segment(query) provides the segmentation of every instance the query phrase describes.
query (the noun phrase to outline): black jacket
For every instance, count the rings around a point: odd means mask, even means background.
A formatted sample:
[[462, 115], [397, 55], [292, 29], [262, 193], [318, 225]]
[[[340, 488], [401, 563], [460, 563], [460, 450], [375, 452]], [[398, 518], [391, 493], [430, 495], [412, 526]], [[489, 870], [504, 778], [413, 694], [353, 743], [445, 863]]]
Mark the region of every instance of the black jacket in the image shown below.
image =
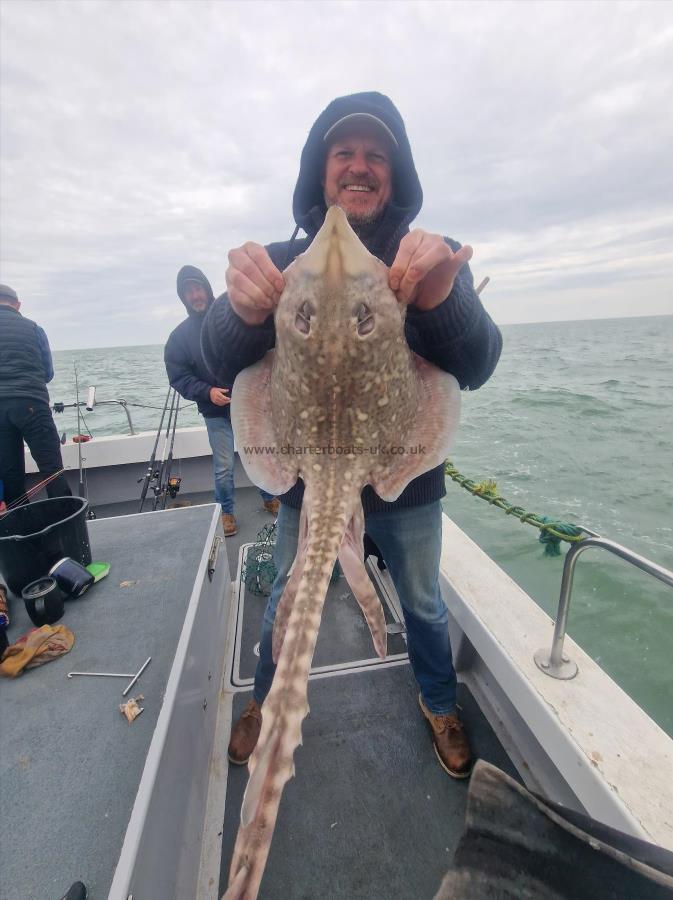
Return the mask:
[[41, 344], [46, 343], [46, 337], [42, 329], [34, 322], [22, 316], [18, 310], [0, 303], [0, 399], [25, 398], [50, 402], [46, 382], [54, 373], [45, 371], [45, 360]]
[[[293, 212], [297, 228], [290, 241], [271, 244], [266, 248], [277, 267], [282, 270], [307, 248], [324, 221], [326, 211], [321, 180], [324, 169], [326, 150], [323, 138], [328, 129], [345, 115], [358, 112], [372, 113], [386, 123], [397, 139], [398, 147], [393, 163], [393, 195], [374, 233], [364, 242], [369, 251], [388, 265], [392, 264], [401, 241], [421, 208], [423, 196], [402, 117], [389, 98], [374, 91], [338, 98], [328, 105], [311, 128], [301, 156], [300, 170], [293, 198]], [[501, 334], [483, 307], [475, 291], [470, 268], [466, 265], [459, 271], [449, 297], [435, 309], [423, 312], [409, 306], [404, 330], [411, 350], [455, 376], [462, 388], [477, 389], [490, 377], [498, 361], [502, 346]], [[275, 345], [275, 329], [272, 315], [260, 326], [248, 326], [236, 315], [224, 293], [209, 310], [202, 333], [202, 346], [206, 364], [217, 376], [232, 385], [237, 373], [262, 358]], [[445, 493], [445, 479], [442, 465], [413, 480], [394, 504], [382, 501], [369, 486], [364, 489], [362, 497], [365, 512], [421, 505], [441, 498]], [[300, 507], [304, 486], [300, 481], [281, 499], [290, 506]], [[306, 239], [294, 239], [300, 227], [307, 233]], [[445, 237], [452, 249], [459, 250], [460, 244]]]
[[[229, 417], [229, 406], [217, 406], [210, 401], [209, 396], [210, 389], [214, 386], [229, 387], [226, 383], [216, 382], [204, 362], [201, 350], [201, 331], [206, 313], [215, 300], [210, 284], [204, 274], [198, 269], [192, 266], [182, 266], [177, 277], [177, 292], [188, 313], [187, 318], [175, 328], [169, 337], [164, 350], [164, 359], [168, 378], [171, 385], [184, 398], [191, 401], [196, 401], [199, 412], [205, 417]], [[189, 280], [200, 282], [205, 287], [208, 298], [208, 306], [203, 313], [198, 313], [186, 304], [184, 297], [184, 285]]]

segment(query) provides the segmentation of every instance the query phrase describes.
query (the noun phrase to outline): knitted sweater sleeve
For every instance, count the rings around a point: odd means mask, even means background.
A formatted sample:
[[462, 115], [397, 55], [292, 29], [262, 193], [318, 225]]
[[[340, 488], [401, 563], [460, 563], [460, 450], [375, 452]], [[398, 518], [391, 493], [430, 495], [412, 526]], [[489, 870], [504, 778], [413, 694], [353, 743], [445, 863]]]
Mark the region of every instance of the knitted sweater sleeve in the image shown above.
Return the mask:
[[[484, 384], [494, 371], [502, 350], [502, 338], [501, 333], [484, 308], [474, 288], [473, 277], [468, 265], [464, 265], [457, 275], [451, 292], [445, 300], [432, 310], [422, 312], [411, 305], [408, 310], [407, 321], [408, 337], [413, 350], [442, 369], [454, 375], [463, 389], [475, 390]], [[446, 239], [454, 251], [460, 248], [458, 243]]]
[[254, 326], [247, 325], [234, 311], [225, 292], [212, 304], [204, 320], [201, 335], [201, 347], [205, 364], [212, 374], [215, 383], [232, 385], [239, 372], [260, 360], [275, 343], [275, 329], [273, 315], [270, 315], [262, 325]]

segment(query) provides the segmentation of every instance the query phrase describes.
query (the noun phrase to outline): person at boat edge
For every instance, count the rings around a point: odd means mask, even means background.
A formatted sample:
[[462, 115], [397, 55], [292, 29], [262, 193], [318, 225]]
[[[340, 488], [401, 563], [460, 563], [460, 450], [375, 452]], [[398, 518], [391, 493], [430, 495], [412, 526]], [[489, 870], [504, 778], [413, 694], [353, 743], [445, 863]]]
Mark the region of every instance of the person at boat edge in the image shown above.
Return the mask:
[[[53, 363], [48, 339], [44, 329], [20, 313], [21, 302], [15, 290], [3, 283], [0, 287], [0, 477], [4, 484], [4, 500], [7, 505], [26, 502], [24, 440], [28, 447], [41, 475], [46, 478], [63, 469], [60, 438], [53, 419], [47, 385], [54, 377]], [[62, 471], [46, 485], [47, 497], [71, 496], [71, 490]]]
[[[231, 251], [226, 276], [228, 291], [216, 300], [207, 313], [202, 332], [202, 348], [208, 368], [231, 385], [239, 372], [261, 359], [275, 344], [274, 310], [284, 287], [282, 271], [301, 253], [306, 250], [323, 223], [328, 206], [338, 202], [367, 249], [390, 268], [389, 281], [399, 300], [408, 304], [404, 331], [411, 350], [456, 377], [462, 389], [478, 389], [492, 375], [502, 350], [502, 337], [476, 293], [468, 264], [472, 250], [447, 237], [408, 227], [421, 210], [423, 197], [403, 119], [391, 99], [375, 91], [335, 98], [313, 123], [301, 154], [300, 169], [292, 201], [296, 228], [290, 240], [262, 246], [251, 241]], [[448, 613], [439, 589], [442, 518], [441, 500], [446, 491], [442, 465], [410, 482], [396, 502], [386, 503], [368, 485], [362, 493], [366, 532], [382, 553], [403, 607], [410, 660], [420, 690], [419, 705], [431, 728], [433, 744], [440, 765], [455, 778], [469, 776], [472, 752], [456, 708], [456, 681], [448, 630]], [[296, 550], [303, 485], [300, 479], [281, 499], [274, 558], [277, 574], [265, 612], [252, 699], [233, 728], [228, 748], [231, 763], [246, 763], [260, 735], [263, 702], [274, 675], [271, 644], [274, 617]], [[307, 237], [296, 238], [301, 228]]]
[[[234, 438], [229, 413], [229, 388], [220, 386], [226, 382], [215, 383], [211, 374], [204, 362], [201, 351], [201, 330], [206, 313], [214, 301], [211, 285], [202, 270], [190, 265], [184, 265], [177, 274], [177, 293], [187, 312], [187, 318], [171, 332], [164, 348], [164, 360], [168, 379], [171, 385], [184, 399], [196, 402], [199, 413], [204, 417], [212, 453], [216, 503], [220, 503], [223, 529], [226, 536], [233, 536], [238, 531], [234, 505]], [[276, 513], [278, 501], [265, 491], [260, 491], [264, 506], [269, 512]]]

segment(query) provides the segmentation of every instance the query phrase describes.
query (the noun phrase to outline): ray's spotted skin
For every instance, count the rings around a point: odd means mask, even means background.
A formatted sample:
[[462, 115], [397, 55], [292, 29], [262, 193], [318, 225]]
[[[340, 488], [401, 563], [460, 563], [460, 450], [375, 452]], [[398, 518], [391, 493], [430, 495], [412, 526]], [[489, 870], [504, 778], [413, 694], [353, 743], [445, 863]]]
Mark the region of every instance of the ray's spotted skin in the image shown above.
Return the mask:
[[364, 517], [359, 493], [369, 483], [383, 500], [394, 501], [411, 480], [443, 462], [459, 417], [460, 393], [456, 380], [410, 352], [404, 336], [405, 305], [398, 303], [388, 284], [388, 269], [364, 248], [339, 207], [331, 207], [310, 248], [284, 272], [286, 285], [275, 314], [276, 346], [260, 362], [239, 374], [232, 393], [232, 420], [243, 463], [252, 481], [275, 495], [283, 494], [301, 477], [305, 483], [297, 556], [278, 608], [272, 641], [277, 670], [264, 706], [261, 735], [249, 763], [250, 776], [241, 811], [241, 822], [234, 850], [226, 900], [255, 900], [267, 858], [284, 785], [294, 773], [293, 753], [301, 741], [301, 723], [308, 712], [307, 683], [329, 580], [337, 557], [367, 621], [378, 654], [385, 657], [386, 635], [383, 610], [364, 567], [362, 549]]

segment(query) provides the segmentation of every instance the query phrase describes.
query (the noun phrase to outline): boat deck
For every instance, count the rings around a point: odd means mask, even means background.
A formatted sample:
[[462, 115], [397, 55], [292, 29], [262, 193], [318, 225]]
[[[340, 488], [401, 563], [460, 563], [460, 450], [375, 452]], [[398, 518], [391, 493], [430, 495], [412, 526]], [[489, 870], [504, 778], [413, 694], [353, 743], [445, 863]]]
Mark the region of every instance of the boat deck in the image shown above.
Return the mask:
[[[3, 810], [21, 810], [15, 818], [3, 814], [0, 866], [3, 873], [2, 895], [12, 900], [57, 900], [76, 879], [86, 883], [91, 900], [106, 897], [162, 898], [197, 896], [181, 879], [196, 866], [203, 841], [222, 843], [218, 890], [224, 891], [248, 768], [228, 767], [225, 807], [199, 831], [205, 810], [178, 774], [195, 765], [194, 721], [214, 723], [218, 694], [233, 706], [234, 721], [250, 696], [260, 624], [266, 598], [235, 584], [231, 603], [222, 601], [223, 631], [210, 640], [221, 656], [229, 648], [221, 695], [212, 682], [207, 713], [190, 668], [209, 628], [192, 641], [182, 664], [192, 681], [177, 701], [170, 686], [193, 606], [194, 585], [211, 545], [216, 510], [209, 495], [179, 497], [195, 505], [165, 514], [136, 515], [137, 502], [97, 508], [98, 519], [89, 523], [93, 557], [111, 562], [111, 573], [79, 601], [69, 601], [62, 622], [74, 631], [77, 641], [69, 654], [1, 686], [3, 712], [0, 733], [0, 804]], [[388, 660], [375, 658], [367, 628], [342, 576], [330, 586], [309, 687], [310, 714], [303, 727], [303, 746], [296, 752], [296, 775], [285, 789], [260, 898], [432, 898], [450, 864], [463, 825], [468, 783], [449, 778], [437, 763], [400, 632], [390, 634]], [[256, 489], [237, 489], [238, 534], [224, 543], [232, 576], [262, 527], [272, 522]], [[459, 699], [476, 755], [517, 774], [468, 689], [460, 685]], [[149, 655], [153, 661], [128, 696], [144, 695], [144, 714], [130, 726], [118, 711], [125, 679], [65, 678], [67, 671], [136, 672]], [[386, 579], [371, 570], [394, 633], [401, 617]], [[159, 731], [173, 761], [172, 776], [150, 763]], [[32, 627], [21, 604], [13, 602], [10, 640]], [[160, 721], [168, 704], [192, 717], [182, 726]], [[171, 854], [180, 857], [175, 880], [161, 873]], [[129, 872], [123, 891], [116, 889], [120, 868]], [[213, 876], [209, 890], [198, 897], [216, 897], [217, 877]], [[141, 836], [135, 826], [139, 806], [144, 808]], [[123, 850], [130, 841], [134, 855], [127, 867]], [[217, 590], [224, 596], [229, 585], [221, 582]], [[181, 832], [172, 817], [182, 818]]]
[[[374, 653], [369, 631], [342, 575], [330, 585], [314, 656], [309, 688], [310, 713], [303, 724], [303, 744], [295, 753], [296, 776], [285, 787], [267, 866], [259, 896], [270, 900], [310, 898], [433, 898], [449, 865], [463, 828], [468, 782], [451, 779], [437, 763], [427, 725], [418, 706], [418, 689], [410, 667], [403, 633], [389, 633], [387, 659], [381, 662]], [[250, 698], [266, 597], [250, 593], [239, 581], [234, 609], [237, 613], [235, 646], [226, 690], [236, 691], [233, 704], [233, 722]], [[459, 701], [475, 754], [518, 778], [516, 771], [466, 686], [459, 685]], [[229, 766], [223, 831], [220, 894], [225, 891], [248, 767]], [[388, 579], [372, 565], [369, 569], [393, 632], [400, 623], [400, 612]]]
[[[273, 516], [264, 510], [261, 495], [257, 489], [250, 487], [237, 487], [235, 491], [236, 515], [239, 531], [235, 536], [225, 539], [230, 571], [233, 578], [237, 572], [238, 558], [241, 545], [255, 540], [257, 535], [264, 525], [274, 522]], [[97, 518], [117, 517], [132, 515], [138, 513], [139, 500], [135, 500], [109, 504], [96, 504], [94, 508]], [[195, 507], [214, 503], [213, 492], [190, 493], [181, 491], [176, 499], [167, 501], [167, 509]], [[146, 498], [143, 513], [151, 511], [153, 499], [151, 495]]]
[[[463, 831], [468, 782], [452, 780], [438, 764], [417, 701], [417, 689], [409, 664], [314, 680], [309, 687], [310, 714], [303, 724], [303, 745], [295, 753], [296, 775], [285, 788], [259, 898], [305, 900], [323, 897], [371, 900], [395, 897], [401, 900], [431, 900], [450, 866], [459, 837]], [[476, 755], [515, 775], [507, 757], [468, 691], [460, 686], [459, 700]], [[247, 767], [231, 767], [229, 771], [220, 888], [224, 893], [247, 776]], [[239, 693], [234, 703], [234, 717], [239, 714], [251, 694]]]
[[[86, 883], [91, 900], [107, 896], [159, 716], [197, 574], [212, 525], [213, 508], [200, 507], [167, 514], [101, 519], [88, 523], [93, 558], [111, 563], [110, 575], [92, 587], [82, 598], [68, 601], [61, 621], [76, 635], [71, 652], [13, 680], [1, 679], [2, 727], [0, 731], [0, 807], [2, 811], [2, 835], [0, 841], [1, 896], [10, 900], [58, 900], [77, 879]], [[136, 673], [150, 655], [151, 662], [125, 699], [121, 695], [131, 678], [65, 677], [72, 671]], [[9, 639], [13, 641], [33, 627], [21, 601], [12, 601]], [[118, 710], [119, 704], [143, 694], [143, 714], [130, 725]]]

